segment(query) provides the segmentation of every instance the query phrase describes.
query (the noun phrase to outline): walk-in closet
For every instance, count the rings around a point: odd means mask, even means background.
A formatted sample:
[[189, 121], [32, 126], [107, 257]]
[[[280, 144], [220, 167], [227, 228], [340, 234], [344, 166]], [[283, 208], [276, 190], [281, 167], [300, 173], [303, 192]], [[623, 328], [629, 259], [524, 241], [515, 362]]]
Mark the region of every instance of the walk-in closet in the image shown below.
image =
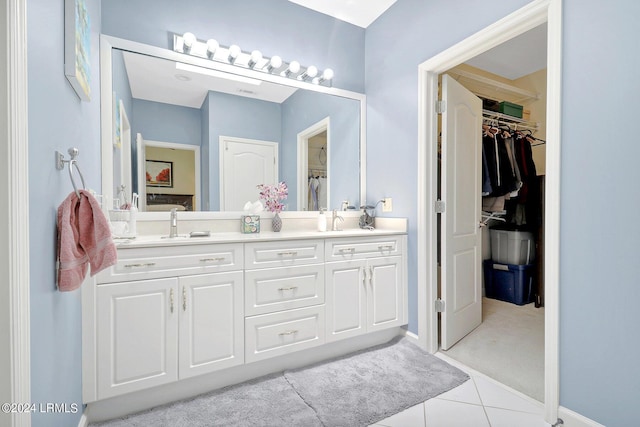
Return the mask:
[[[479, 224], [481, 244], [480, 274], [467, 273], [482, 283], [482, 322], [458, 341], [441, 344], [441, 350], [447, 355], [539, 401], [544, 401], [544, 231], [546, 80], [546, 25], [542, 25], [516, 38], [449, 70], [440, 77], [446, 79], [450, 87], [459, 84], [482, 102], [482, 118], [474, 136], [481, 146], [476, 151], [451, 155], [447, 161], [440, 159], [439, 180], [453, 180], [446, 168], [466, 168], [470, 165], [481, 165], [469, 172], [477, 174], [471, 182], [480, 179], [482, 205]], [[454, 264], [466, 259], [469, 265], [452, 267], [457, 281], [461, 271], [471, 271], [475, 262], [472, 257], [456, 256], [447, 262]], [[455, 242], [455, 229], [439, 227], [439, 241]], [[442, 144], [453, 144], [457, 140], [450, 135]], [[439, 135], [446, 133], [446, 124], [440, 123]], [[438, 261], [450, 254], [440, 251]], [[445, 106], [450, 115], [456, 114], [450, 106]], [[474, 157], [467, 164], [464, 156]]]

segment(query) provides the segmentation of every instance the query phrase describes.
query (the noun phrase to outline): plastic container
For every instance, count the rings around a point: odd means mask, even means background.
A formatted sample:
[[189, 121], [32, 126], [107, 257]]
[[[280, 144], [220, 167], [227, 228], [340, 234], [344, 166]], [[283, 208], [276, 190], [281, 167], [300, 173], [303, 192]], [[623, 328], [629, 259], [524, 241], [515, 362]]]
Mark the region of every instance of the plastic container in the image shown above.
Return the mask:
[[534, 265], [518, 265], [502, 264], [496, 263], [490, 260], [483, 261], [485, 284], [485, 293], [486, 297], [500, 300], [512, 303], [518, 305], [522, 305], [534, 302], [535, 297], [534, 293], [533, 284]]
[[509, 102], [504, 101], [499, 104], [499, 112], [508, 115], [518, 118], [522, 118], [523, 114], [523, 106]]
[[494, 262], [506, 264], [519, 265], [531, 264], [535, 259], [535, 241], [533, 233], [527, 231], [511, 230], [496, 228], [490, 228], [491, 246], [491, 258]]
[[326, 215], [324, 214], [324, 210], [322, 207], [319, 212], [317, 222], [318, 220], [317, 227], [317, 228], [319, 232], [323, 232], [327, 231], [327, 226]]

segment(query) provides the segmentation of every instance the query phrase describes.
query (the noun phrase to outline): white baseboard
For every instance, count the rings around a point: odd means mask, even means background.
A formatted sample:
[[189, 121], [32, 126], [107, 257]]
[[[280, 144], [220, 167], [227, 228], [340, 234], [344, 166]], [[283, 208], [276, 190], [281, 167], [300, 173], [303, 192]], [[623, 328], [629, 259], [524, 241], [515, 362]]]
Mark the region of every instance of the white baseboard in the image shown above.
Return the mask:
[[88, 423], [88, 418], [86, 412], [86, 408], [79, 421], [78, 426], [79, 427], [88, 427], [89, 421]]
[[605, 426], [567, 408], [560, 406], [558, 410], [558, 414], [559, 418], [563, 420], [562, 427], [605, 427]]

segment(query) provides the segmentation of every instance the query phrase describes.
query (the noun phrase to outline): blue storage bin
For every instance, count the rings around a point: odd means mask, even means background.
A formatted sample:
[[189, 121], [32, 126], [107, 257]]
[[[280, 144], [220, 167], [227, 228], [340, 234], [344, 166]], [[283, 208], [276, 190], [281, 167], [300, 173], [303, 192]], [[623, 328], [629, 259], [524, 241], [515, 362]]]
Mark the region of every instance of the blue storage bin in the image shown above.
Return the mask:
[[528, 304], [534, 301], [533, 278], [534, 268], [534, 264], [520, 265], [505, 264], [497, 263], [491, 260], [485, 260], [483, 264], [485, 283], [485, 295], [489, 298], [496, 299], [520, 305]]

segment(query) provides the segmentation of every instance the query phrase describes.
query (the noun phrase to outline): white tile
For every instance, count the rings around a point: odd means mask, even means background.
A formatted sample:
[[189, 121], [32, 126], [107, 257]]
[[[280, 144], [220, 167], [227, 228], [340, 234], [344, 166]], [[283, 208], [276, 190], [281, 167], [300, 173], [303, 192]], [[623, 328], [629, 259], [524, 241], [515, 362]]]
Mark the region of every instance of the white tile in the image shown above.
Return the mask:
[[424, 404], [420, 403], [388, 418], [378, 421], [376, 425], [388, 427], [425, 427]]
[[542, 415], [544, 411], [544, 407], [542, 404], [523, 398], [492, 381], [482, 376], [473, 376], [474, 380], [483, 405], [489, 407], [499, 408]]
[[429, 399], [425, 404], [425, 409], [426, 427], [440, 427], [444, 426], [451, 427], [491, 427], [482, 406], [439, 399]]
[[471, 378], [461, 385], [451, 390], [436, 397], [437, 399], [441, 399], [460, 402], [473, 404], [478, 405], [483, 405], [478, 394], [473, 378]]
[[544, 420], [543, 416], [539, 414], [534, 414], [514, 411], [503, 409], [486, 407], [485, 410], [492, 427], [511, 427], [515, 426], [522, 427], [548, 427], [548, 424]]

